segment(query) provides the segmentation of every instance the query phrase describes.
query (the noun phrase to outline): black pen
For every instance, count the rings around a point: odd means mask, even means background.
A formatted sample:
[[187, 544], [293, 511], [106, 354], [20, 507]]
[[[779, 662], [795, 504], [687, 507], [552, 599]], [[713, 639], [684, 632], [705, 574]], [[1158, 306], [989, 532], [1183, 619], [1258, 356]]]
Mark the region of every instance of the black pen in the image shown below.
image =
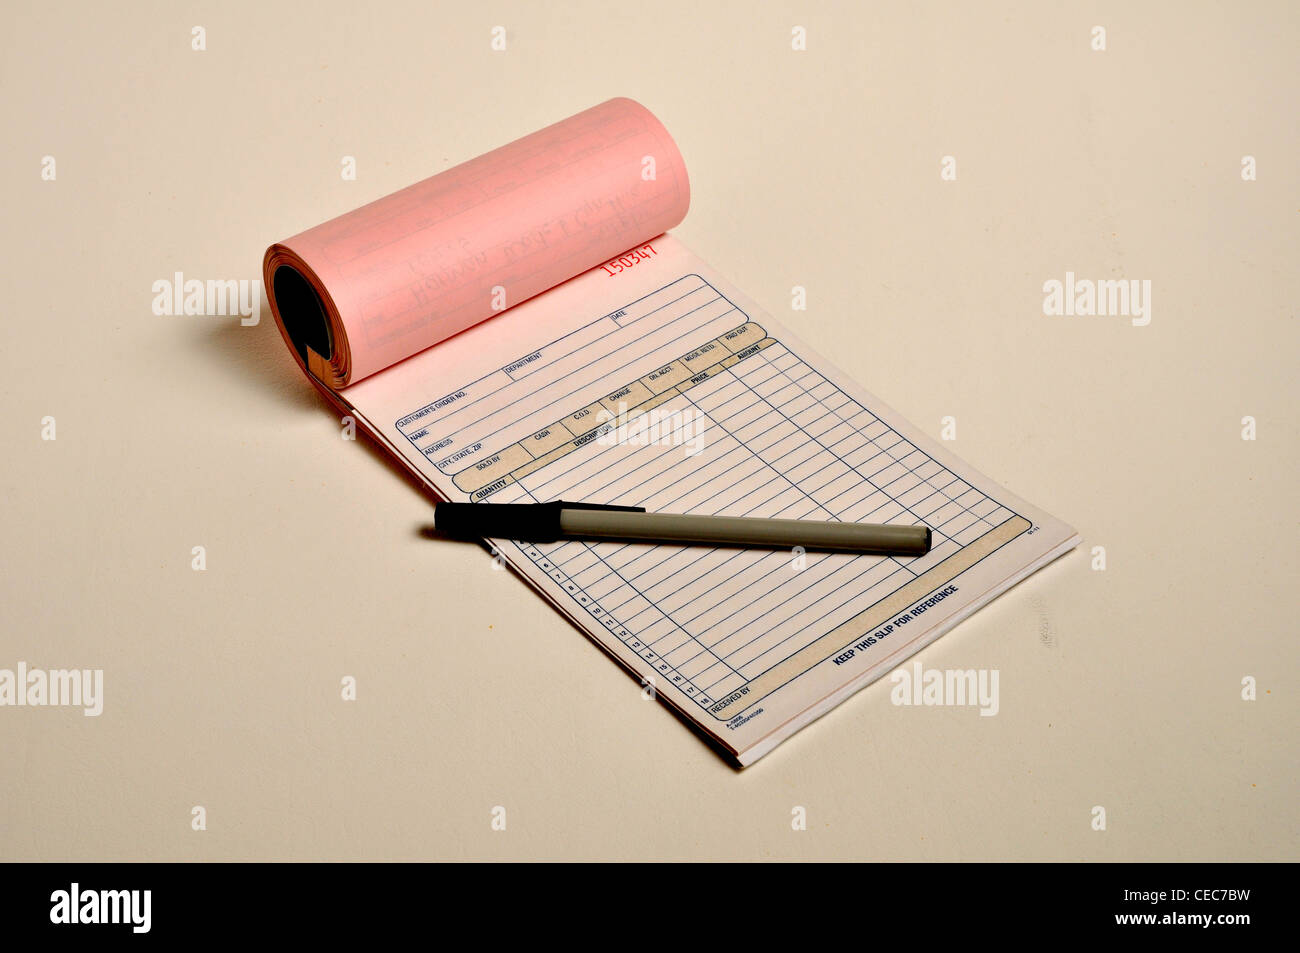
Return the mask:
[[893, 525], [680, 514], [648, 513], [644, 508], [556, 501], [530, 504], [477, 504], [446, 502], [435, 504], [435, 530], [458, 539], [497, 538], [536, 542], [552, 542], [568, 538], [729, 545], [850, 552], [875, 555], [920, 556], [931, 550], [932, 529], [923, 525]]

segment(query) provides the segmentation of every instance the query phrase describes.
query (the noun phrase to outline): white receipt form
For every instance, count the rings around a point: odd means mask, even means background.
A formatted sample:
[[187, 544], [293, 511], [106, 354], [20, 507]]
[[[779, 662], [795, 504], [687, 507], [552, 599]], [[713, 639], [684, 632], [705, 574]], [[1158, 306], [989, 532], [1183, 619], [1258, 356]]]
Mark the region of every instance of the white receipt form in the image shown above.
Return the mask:
[[560, 500], [641, 506], [650, 511], [925, 525], [934, 530], [931, 553], [913, 558], [632, 543], [569, 541], [546, 544], [490, 540], [504, 559], [587, 634], [744, 765], [921, 649], [985, 603], [1079, 542], [1074, 530], [1004, 490], [940, 447], [798, 340], [672, 237], [665, 235], [337, 393], [369, 430], [444, 499], [485, 504]]

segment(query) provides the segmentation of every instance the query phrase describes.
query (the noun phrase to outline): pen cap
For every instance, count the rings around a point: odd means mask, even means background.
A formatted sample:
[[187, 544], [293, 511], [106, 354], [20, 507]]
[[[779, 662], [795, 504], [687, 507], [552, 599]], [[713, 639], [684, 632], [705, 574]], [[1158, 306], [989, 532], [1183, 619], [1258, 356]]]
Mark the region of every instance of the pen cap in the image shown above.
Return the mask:
[[460, 539], [499, 538], [539, 542], [557, 541], [561, 536], [561, 509], [610, 510], [644, 512], [644, 508], [554, 501], [540, 504], [479, 504], [444, 502], [435, 504], [435, 529], [440, 533]]

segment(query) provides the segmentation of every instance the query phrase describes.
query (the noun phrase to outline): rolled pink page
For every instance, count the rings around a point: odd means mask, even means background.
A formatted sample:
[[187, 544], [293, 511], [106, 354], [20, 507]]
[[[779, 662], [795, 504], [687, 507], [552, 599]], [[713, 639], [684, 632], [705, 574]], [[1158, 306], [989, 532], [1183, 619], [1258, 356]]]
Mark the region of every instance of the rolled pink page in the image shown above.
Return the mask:
[[641, 104], [617, 97], [269, 247], [264, 258], [264, 282], [278, 327], [301, 367], [330, 388], [339, 389], [391, 365], [655, 237], [682, 221], [689, 205], [689, 185], [682, 157], [663, 125]]

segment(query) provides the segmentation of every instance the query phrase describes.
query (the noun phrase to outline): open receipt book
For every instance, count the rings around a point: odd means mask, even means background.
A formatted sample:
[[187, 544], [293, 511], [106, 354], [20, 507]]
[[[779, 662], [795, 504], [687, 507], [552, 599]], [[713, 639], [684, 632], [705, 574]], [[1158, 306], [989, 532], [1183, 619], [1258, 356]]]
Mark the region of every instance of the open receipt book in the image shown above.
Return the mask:
[[442, 499], [480, 504], [561, 501], [642, 506], [649, 511], [927, 525], [934, 531], [931, 552], [915, 558], [639, 543], [487, 541], [545, 599], [742, 765], [747, 765], [1079, 541], [1073, 529], [1004, 490], [943, 449], [798, 339], [665, 231], [682, 221], [690, 199], [684, 162], [663, 126], [636, 102], [617, 98], [270, 247], [263, 269], [277, 322], [297, 361], [322, 393]]

